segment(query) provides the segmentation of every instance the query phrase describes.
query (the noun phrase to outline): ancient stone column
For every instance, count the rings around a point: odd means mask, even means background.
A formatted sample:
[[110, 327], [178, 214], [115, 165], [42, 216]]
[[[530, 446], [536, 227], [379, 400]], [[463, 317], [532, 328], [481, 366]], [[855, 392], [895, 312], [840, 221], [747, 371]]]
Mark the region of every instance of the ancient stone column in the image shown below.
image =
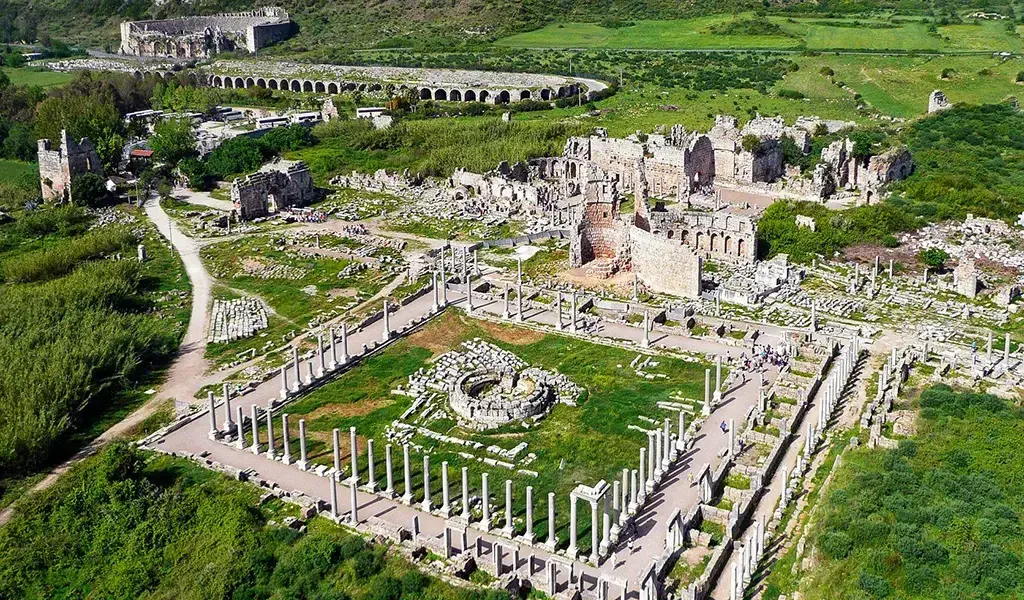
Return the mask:
[[237, 435], [236, 446], [238, 450], [243, 450], [245, 441], [244, 436], [244, 426], [243, 411], [241, 406], [236, 406], [237, 414], [236, 433]]
[[408, 444], [403, 444], [404, 485], [404, 493], [402, 497], [402, 502], [406, 504], [411, 504], [413, 498], [412, 493], [411, 481], [410, 450]]
[[357, 483], [355, 479], [352, 479], [349, 484], [351, 512], [351, 524], [355, 525], [359, 522], [358, 511]]
[[555, 494], [552, 492], [548, 492], [548, 533], [547, 546], [553, 552], [557, 544], [555, 525]]
[[671, 453], [674, 446], [671, 442], [671, 423], [669, 418], [665, 418], [663, 426], [663, 443], [662, 466], [663, 470], [666, 474], [671, 461]]
[[314, 365], [312, 356], [307, 363], [307, 375], [306, 384], [311, 385], [315, 382], [316, 378], [314, 374]]
[[386, 484], [385, 493], [388, 497], [392, 497], [394, 494], [393, 468], [392, 457], [392, 448], [391, 444], [386, 444], [385, 449], [386, 477]]
[[442, 483], [442, 503], [441, 512], [443, 517], [447, 518], [451, 516], [450, 493], [449, 483], [448, 462], [443, 460], [441, 467]]
[[517, 290], [517, 321], [521, 322], [524, 320], [522, 299], [523, 295], [522, 289], [522, 285], [520, 284]]
[[282, 365], [280, 370], [281, 378], [280, 398], [283, 400], [287, 399], [289, 392], [287, 370], [287, 365]]
[[631, 491], [628, 509], [631, 514], [635, 513], [637, 511], [639, 504], [639, 493], [640, 487], [638, 481], [638, 472], [635, 468], [630, 471], [630, 489]]
[[391, 333], [389, 319], [388, 304], [387, 300], [384, 300], [383, 305], [383, 315], [382, 320], [383, 324], [382, 341], [386, 342], [390, 339]]
[[342, 477], [340, 453], [340, 430], [336, 428], [332, 430], [333, 454], [334, 478], [341, 479]]
[[329, 365], [330, 370], [335, 370], [339, 365], [338, 357], [337, 353], [335, 329], [332, 326], [329, 330], [330, 346], [330, 353], [331, 357]]
[[607, 554], [610, 547], [611, 539], [611, 528], [612, 524], [611, 513], [607, 492], [602, 496], [601, 505], [601, 509], [602, 529], [600, 551], [601, 554]]
[[367, 487], [372, 494], [376, 489], [374, 458], [374, 439], [367, 439], [367, 463], [368, 480]]
[[267, 458], [273, 460], [275, 457], [275, 453], [273, 429], [273, 424], [271, 411], [269, 408], [265, 410], [266, 418], [268, 445], [266, 454]]
[[461, 494], [462, 498], [462, 518], [468, 523], [470, 518], [469, 501], [469, 487], [468, 468], [463, 466], [461, 470], [462, 480]]
[[572, 292], [571, 305], [570, 328], [572, 333], [577, 333], [577, 321], [578, 317], [577, 304], [577, 299], [576, 292], [574, 291]]
[[317, 346], [318, 368], [316, 375], [318, 378], [323, 377], [326, 372], [326, 368], [324, 352], [323, 335], [321, 334], [317, 336]]
[[737, 563], [735, 559], [731, 564], [730, 569], [731, 578], [730, 579], [730, 600], [738, 600], [737, 591], [740, 586]]
[[291, 464], [290, 445], [288, 422], [288, 414], [282, 414], [282, 428], [283, 450], [282, 462], [287, 465]]
[[448, 301], [447, 296], [447, 279], [445, 274], [444, 261], [444, 249], [441, 250], [440, 271], [441, 301], [441, 306], [443, 307], [447, 306]]
[[654, 442], [654, 451], [649, 454], [653, 468], [652, 472], [653, 480], [655, 484], [661, 479], [664, 474], [663, 463], [662, 459], [663, 453], [663, 439], [659, 432], [653, 432], [651, 437]]
[[577, 514], [576, 497], [574, 494], [570, 494], [570, 539], [567, 554], [574, 561], [578, 554], [577, 535]]
[[646, 489], [648, 485], [647, 473], [646, 469], [647, 463], [647, 449], [641, 447], [640, 452], [640, 458], [639, 473], [640, 485], [638, 502], [641, 506], [646, 498]]
[[340, 513], [336, 481], [334, 477], [330, 477], [329, 480], [330, 491], [331, 513], [332, 517], [336, 519], [338, 518]]
[[359, 479], [358, 466], [358, 462], [357, 458], [358, 454], [358, 449], [356, 432], [356, 428], [354, 426], [350, 428], [350, 445], [351, 467], [351, 476], [356, 485], [358, 485]]
[[344, 321], [342, 324], [341, 331], [342, 353], [341, 362], [343, 365], [349, 361], [348, 345], [347, 340], [347, 325]]
[[308, 465], [307, 460], [306, 437], [306, 428], [304, 419], [300, 419], [299, 424], [300, 460], [298, 464], [299, 468], [306, 471]]
[[297, 346], [292, 346], [292, 361], [294, 365], [294, 378], [293, 391], [298, 391], [301, 387], [301, 366], [299, 358]]
[[217, 435], [218, 431], [217, 416], [216, 418], [214, 393], [209, 390], [208, 395], [210, 426], [209, 437], [212, 439]]
[[482, 514], [481, 529], [484, 531], [489, 531], [490, 527], [489, 491], [488, 490], [488, 473], [482, 473]]
[[222, 387], [224, 401], [225, 421], [225, 431], [230, 433], [234, 426], [233, 417], [233, 413], [231, 405], [231, 398], [229, 385], [225, 383]]
[[526, 486], [526, 531], [524, 538], [527, 543], [532, 544], [535, 538], [533, 530], [533, 486]]
[[591, 500], [591, 552], [590, 559], [593, 564], [596, 565], [598, 561], [599, 551], [599, 539], [598, 535], [599, 531], [598, 514], [598, 505], [596, 500]]
[[433, 312], [437, 312], [440, 308], [439, 296], [438, 281], [437, 273], [432, 271], [431, 273], [432, 303], [432, 308]]
[[1004, 364], [1004, 368], [1008, 373], [1009, 367], [1009, 362], [1011, 343], [1011, 338], [1009, 333], [1006, 333], [1004, 339], [1003, 360]]
[[512, 481], [506, 478], [505, 485], [505, 515], [506, 519], [505, 532], [508, 537], [512, 537], [514, 532], [512, 498]]
[[711, 369], [705, 369], [705, 384], [704, 403], [702, 407], [702, 413], [705, 417], [711, 415], [711, 406], [710, 404], [711, 398], [710, 381]]
[[556, 295], [556, 327], [558, 331], [563, 331], [562, 312], [562, 296], [561, 291], [558, 291]]
[[430, 512], [432, 508], [430, 489], [429, 455], [424, 453], [423, 460], [423, 476], [424, 498], [422, 505], [422, 509], [426, 512]]
[[686, 413], [681, 409], [678, 415], [678, 432], [677, 449], [680, 453], [685, 450], [686, 436], [686, 420], [685, 422]]
[[259, 454], [260, 452], [259, 446], [258, 429], [259, 424], [256, 405], [252, 403], [251, 408], [251, 417], [250, 417], [252, 437], [253, 439], [251, 449], [253, 454]]
[[721, 401], [722, 397], [722, 360], [720, 355], [716, 357], [716, 377], [715, 388], [713, 398], [716, 405]]

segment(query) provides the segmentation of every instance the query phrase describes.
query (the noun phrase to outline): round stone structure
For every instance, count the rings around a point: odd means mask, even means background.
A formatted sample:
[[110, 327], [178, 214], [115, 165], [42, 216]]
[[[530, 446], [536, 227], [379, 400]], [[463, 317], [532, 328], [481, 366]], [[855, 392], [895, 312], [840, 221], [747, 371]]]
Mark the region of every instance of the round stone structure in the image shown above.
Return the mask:
[[451, 408], [466, 423], [479, 430], [494, 428], [512, 422], [546, 414], [554, 403], [555, 391], [546, 381], [531, 369], [526, 369], [520, 372], [481, 368], [466, 373], [457, 380], [449, 400]]

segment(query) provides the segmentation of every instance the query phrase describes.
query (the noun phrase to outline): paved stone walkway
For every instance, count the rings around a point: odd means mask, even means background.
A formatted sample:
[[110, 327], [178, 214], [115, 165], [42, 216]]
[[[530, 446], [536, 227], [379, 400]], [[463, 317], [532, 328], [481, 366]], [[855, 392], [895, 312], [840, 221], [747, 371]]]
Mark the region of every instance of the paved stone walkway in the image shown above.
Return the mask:
[[[598, 575], [603, 573], [629, 581], [635, 593], [636, 577], [663, 551], [667, 518], [677, 509], [685, 514], [698, 500], [698, 489], [687, 480], [687, 475], [698, 471], [707, 462], [713, 469], [721, 463], [728, 436], [718, 427], [723, 420], [741, 423], [757, 397], [756, 377], [741, 377], [741, 383], [724, 394], [724, 399], [695, 437], [695, 446], [678, 461], [660, 487], [649, 498], [644, 510], [636, 516], [637, 530], [633, 553], [628, 553], [624, 539], [616, 553], [616, 564], [607, 561], [599, 567], [577, 563], [577, 571], [585, 574], [584, 589], [593, 589]], [[209, 421], [205, 415], [168, 435], [157, 443], [161, 450], [204, 454], [215, 461], [240, 469], [252, 469], [262, 478], [275, 482], [284, 489], [301, 491], [312, 497], [329, 500], [329, 480], [253, 453], [208, 439]], [[414, 515], [419, 517], [422, 535], [438, 537], [443, 535], [446, 520], [379, 496], [358, 492], [360, 520], [375, 516], [397, 525], [409, 527]], [[726, 355], [742, 351], [737, 347], [675, 335], [652, 336], [653, 346]], [[398, 329], [429, 313], [433, 304], [432, 296], [428, 294], [390, 314], [391, 328]], [[280, 378], [272, 378], [236, 401], [244, 408], [253, 403], [263, 406], [279, 396]], [[349, 334], [349, 351], [355, 356], [362, 345], [382, 340], [383, 322], [377, 321], [366, 328]], [[640, 340], [643, 334], [639, 328], [615, 324], [599, 332], [595, 336], [623, 340]], [[503, 310], [503, 302], [474, 298], [474, 313], [495, 316]], [[537, 309], [526, 314], [526, 321], [531, 325], [554, 324], [554, 312]], [[543, 579], [540, 565], [548, 560], [549, 554], [537, 548], [533, 580], [539, 584]], [[546, 491], [536, 495], [535, 510], [538, 517], [546, 512]], [[479, 535], [487, 548], [499, 537], [472, 529], [471, 541]], [[460, 306], [465, 304], [464, 295], [453, 289], [448, 290], [449, 303]], [[342, 508], [348, 510], [348, 490], [343, 488], [338, 490]], [[526, 574], [528, 551], [525, 546], [519, 570]], [[303, 373], [307, 372], [307, 360], [301, 360]], [[558, 575], [564, 586], [568, 573]], [[452, 490], [461, 485], [455, 481]]]

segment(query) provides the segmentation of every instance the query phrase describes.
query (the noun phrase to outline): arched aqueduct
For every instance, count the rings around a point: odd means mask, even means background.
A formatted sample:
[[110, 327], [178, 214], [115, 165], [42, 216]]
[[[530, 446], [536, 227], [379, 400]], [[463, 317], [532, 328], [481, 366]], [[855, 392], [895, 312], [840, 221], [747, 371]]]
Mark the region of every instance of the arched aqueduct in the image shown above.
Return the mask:
[[[456, 102], [482, 102], [494, 104], [507, 104], [524, 100], [552, 101], [561, 98], [575, 95], [581, 89], [578, 83], [570, 83], [556, 87], [522, 88], [442, 86], [410, 84], [398, 84], [395, 91], [413, 90], [420, 99]], [[281, 77], [200, 74], [193, 71], [187, 75], [195, 84], [227, 89], [242, 89], [255, 87], [296, 92], [338, 94], [347, 91], [373, 92], [383, 90], [384, 84], [377, 82], [357, 82], [334, 80], [323, 80]], [[159, 72], [153, 71], [144, 73], [136, 71], [135, 76], [156, 76], [169, 80], [177, 74], [171, 71]]]

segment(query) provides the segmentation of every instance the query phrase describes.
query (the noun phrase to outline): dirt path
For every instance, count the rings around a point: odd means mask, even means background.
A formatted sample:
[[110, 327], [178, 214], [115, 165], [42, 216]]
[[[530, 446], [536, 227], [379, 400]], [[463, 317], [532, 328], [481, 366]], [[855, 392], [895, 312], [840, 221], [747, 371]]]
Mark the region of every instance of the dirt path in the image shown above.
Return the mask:
[[[207, 370], [204, 355], [211, 297], [212, 280], [199, 259], [199, 246], [172, 224], [168, 216], [156, 200], [150, 199], [145, 206], [146, 214], [165, 238], [170, 237], [173, 246], [180, 254], [192, 287], [192, 309], [188, 328], [183, 339], [177, 356], [169, 369], [167, 378], [156, 394], [142, 406], [127, 417], [109, 428], [63, 463], [56, 466], [27, 493], [32, 494], [50, 487], [65, 472], [76, 463], [96, 453], [108, 443], [124, 435], [157, 411], [162, 400], [170, 397], [177, 398], [183, 394], [190, 396], [195, 379]], [[12, 517], [15, 503], [0, 512], [0, 526], [6, 524]]]

